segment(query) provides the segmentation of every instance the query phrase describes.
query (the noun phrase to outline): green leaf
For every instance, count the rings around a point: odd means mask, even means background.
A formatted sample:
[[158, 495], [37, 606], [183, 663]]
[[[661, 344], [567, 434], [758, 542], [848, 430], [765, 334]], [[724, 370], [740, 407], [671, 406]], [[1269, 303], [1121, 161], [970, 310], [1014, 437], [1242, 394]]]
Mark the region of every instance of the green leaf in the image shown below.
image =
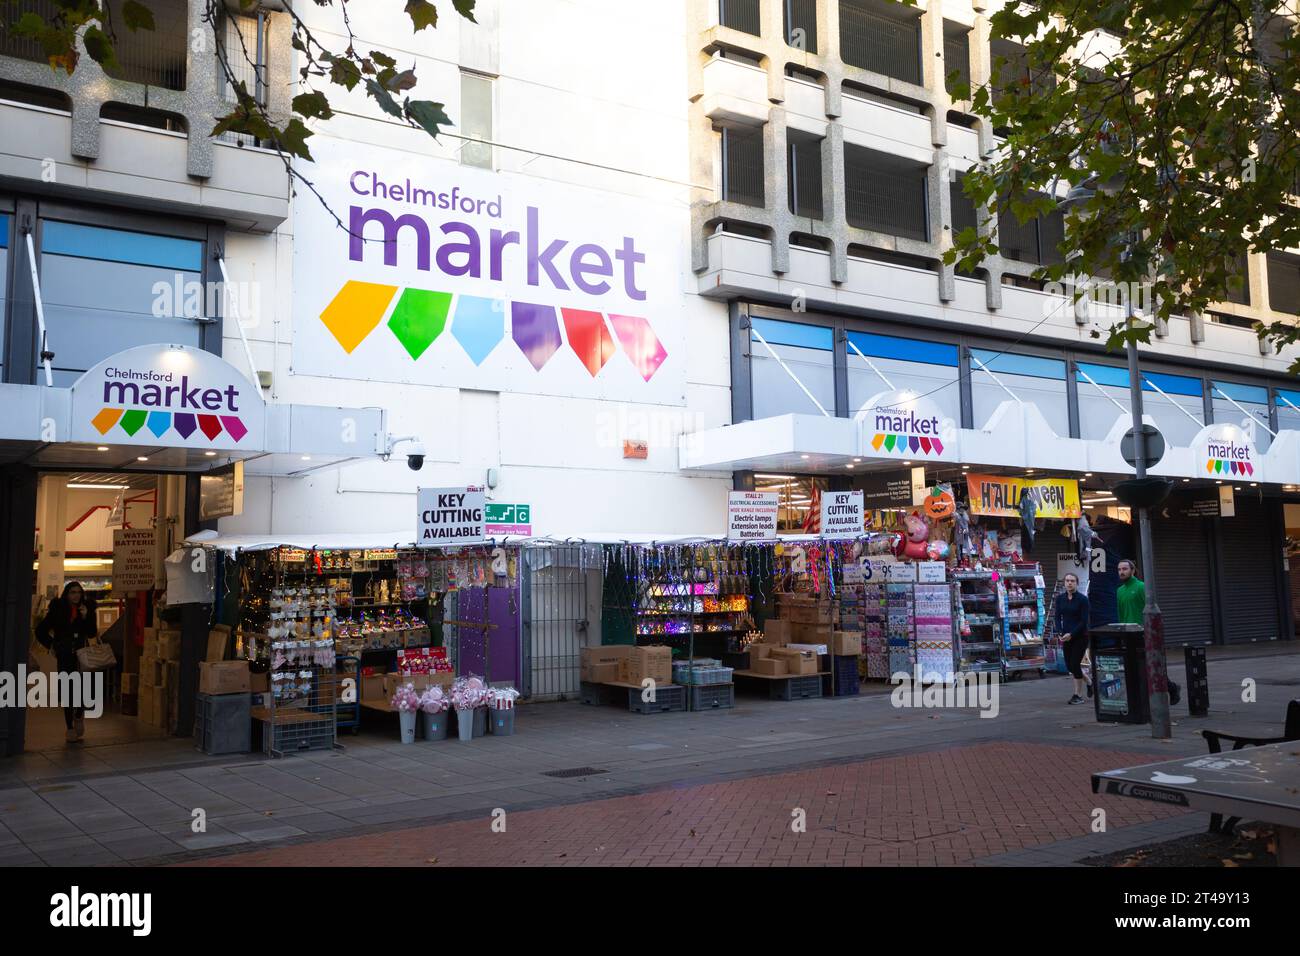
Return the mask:
[[293, 112], [305, 117], [311, 118], [330, 119], [333, 114], [326, 95], [318, 91], [314, 91], [294, 96], [291, 105]]
[[145, 30], [152, 31], [156, 29], [154, 15], [152, 11], [142, 3], [137, 0], [125, 0], [121, 8], [122, 17], [128, 29], [132, 31]]
[[91, 26], [84, 31], [83, 40], [88, 55], [96, 62], [107, 69], [115, 68], [119, 65], [111, 39], [97, 26]]
[[396, 66], [396, 60], [392, 57], [380, 51], [370, 51], [370, 58], [376, 63], [385, 68], [392, 68]]
[[[478, 23], [473, 14], [476, 4], [476, 0], [453, 0], [453, 5], [457, 12], [463, 17], [473, 22]], [[915, 0], [903, 0], [907, 3], [915, 3]]]
[[438, 17], [436, 7], [428, 0], [406, 0], [405, 11], [411, 19], [414, 29], [417, 32], [426, 28], [436, 28]]
[[436, 139], [439, 132], [439, 127], [445, 126], [450, 127], [454, 125], [444, 110], [444, 104], [427, 101], [413, 100], [407, 99], [404, 104], [406, 118], [411, 122], [420, 127]]
[[294, 156], [309, 160], [314, 159], [304, 141], [314, 134], [296, 118], [292, 118], [282, 129], [273, 129], [271, 137], [282, 151]]
[[404, 118], [403, 109], [386, 89], [374, 80], [368, 78], [365, 82], [365, 87], [368, 94], [381, 108], [386, 113], [398, 118]]
[[416, 86], [416, 76], [413, 69], [404, 71], [389, 78], [384, 81], [384, 87], [393, 92], [404, 92], [408, 91]]
[[36, 38], [48, 28], [45, 21], [39, 14], [32, 12], [25, 12], [11, 27], [13, 35], [21, 37]]

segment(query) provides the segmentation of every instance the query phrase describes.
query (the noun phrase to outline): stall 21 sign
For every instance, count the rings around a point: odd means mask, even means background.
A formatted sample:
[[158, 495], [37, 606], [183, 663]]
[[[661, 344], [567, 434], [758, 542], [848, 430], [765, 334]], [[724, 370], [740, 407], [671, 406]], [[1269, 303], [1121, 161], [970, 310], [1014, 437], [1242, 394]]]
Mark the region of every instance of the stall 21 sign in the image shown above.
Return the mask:
[[967, 480], [971, 514], [1015, 518], [1021, 517], [1020, 502], [1025, 493], [1032, 495], [1036, 502], [1036, 516], [1040, 518], [1059, 519], [1078, 518], [1082, 512], [1077, 480], [1071, 479], [1027, 479], [1004, 476], [968, 475]]

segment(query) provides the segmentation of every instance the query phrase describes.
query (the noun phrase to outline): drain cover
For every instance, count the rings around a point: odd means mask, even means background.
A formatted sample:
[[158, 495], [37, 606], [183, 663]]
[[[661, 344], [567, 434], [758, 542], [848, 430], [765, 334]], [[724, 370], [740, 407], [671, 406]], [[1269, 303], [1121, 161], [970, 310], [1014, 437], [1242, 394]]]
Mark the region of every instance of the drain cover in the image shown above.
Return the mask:
[[607, 770], [590, 767], [579, 767], [543, 772], [542, 775], [560, 778], [572, 778], [607, 773]]

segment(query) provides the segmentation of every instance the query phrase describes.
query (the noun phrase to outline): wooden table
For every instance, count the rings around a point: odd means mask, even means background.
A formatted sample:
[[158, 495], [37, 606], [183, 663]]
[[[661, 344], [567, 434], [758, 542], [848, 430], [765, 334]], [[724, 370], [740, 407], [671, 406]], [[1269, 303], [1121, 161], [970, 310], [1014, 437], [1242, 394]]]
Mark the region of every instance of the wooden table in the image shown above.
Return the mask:
[[1300, 866], [1300, 741], [1172, 760], [1092, 774], [1093, 792], [1143, 799], [1208, 812], [1277, 824], [1278, 866]]

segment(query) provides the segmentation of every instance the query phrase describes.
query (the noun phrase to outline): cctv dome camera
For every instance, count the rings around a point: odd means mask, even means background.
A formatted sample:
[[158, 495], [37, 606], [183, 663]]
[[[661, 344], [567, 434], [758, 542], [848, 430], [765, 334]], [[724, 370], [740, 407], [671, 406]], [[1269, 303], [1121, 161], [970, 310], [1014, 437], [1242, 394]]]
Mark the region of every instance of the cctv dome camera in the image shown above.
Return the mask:
[[424, 445], [420, 442], [412, 442], [409, 450], [407, 454], [407, 463], [409, 468], [413, 471], [417, 471], [421, 470], [424, 464], [426, 453]]

